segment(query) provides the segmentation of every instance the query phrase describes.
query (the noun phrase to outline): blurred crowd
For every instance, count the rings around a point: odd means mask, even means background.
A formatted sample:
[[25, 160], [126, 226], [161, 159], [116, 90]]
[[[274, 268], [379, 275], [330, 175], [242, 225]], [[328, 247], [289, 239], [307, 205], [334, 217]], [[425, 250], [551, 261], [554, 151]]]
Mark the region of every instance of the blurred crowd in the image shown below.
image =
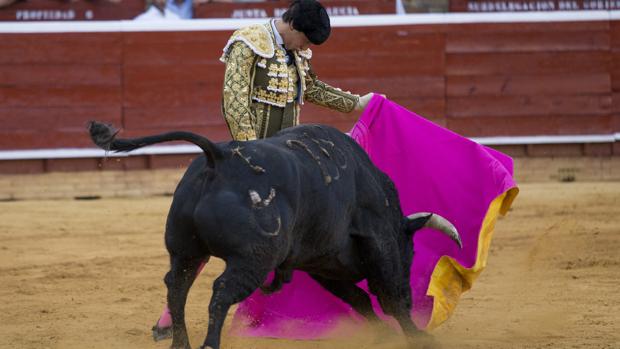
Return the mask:
[[[134, 19], [140, 20], [163, 19], [189, 19], [193, 17], [193, 8], [198, 5], [209, 3], [246, 3], [251, 2], [255, 3], [271, 1], [280, 1], [278, 0], [145, 0], [145, 11]], [[93, 3], [102, 2], [121, 4], [124, 0], [56, 0], [60, 3], [76, 3], [81, 1], [85, 1]], [[29, 0], [0, 0], [0, 8], [4, 8], [17, 3], [28, 1]]]
[[[185, 19], [192, 18], [193, 14], [193, 8], [199, 5], [210, 3], [255, 3], [275, 1], [276, 2], [282, 0], [144, 0], [145, 11], [136, 18], [140, 20], [157, 19]], [[450, 4], [450, 0], [394, 0], [397, 8], [397, 13], [426, 12], [447, 12]], [[123, 2], [123, 0], [56, 0], [60, 3], [73, 3], [83, 1], [94, 3], [101, 2], [117, 3], [118, 4]], [[30, 0], [0, 0], [0, 8], [6, 7], [15, 3], [24, 2]], [[354, 0], [350, 3], [355, 4]], [[329, 0], [324, 1], [329, 3]]]
[[[135, 11], [124, 19], [133, 18], [137, 20], [188, 19], [201, 16], [199, 6], [211, 3], [259, 3], [276, 2], [285, 7], [289, 1], [281, 0], [131, 0], [131, 7]], [[337, 5], [329, 7], [330, 0], [324, 0], [330, 15], [357, 15], [362, 13], [360, 4], [365, 7], [365, 11], [379, 11], [376, 13], [390, 13], [403, 14], [407, 13], [444, 12], [449, 12], [450, 0], [381, 0], [382, 7], [378, 10], [371, 0], [353, 0], [344, 3], [340, 1]], [[65, 17], [58, 15], [59, 11], [53, 8], [49, 9], [50, 4], [58, 3], [66, 10], [73, 5], [82, 5], [89, 2], [92, 8], [96, 5], [109, 5], [113, 4], [121, 6], [128, 5], [130, 1], [126, 0], [48, 0], [39, 2], [34, 0], [0, 0], [0, 9], [9, 9], [12, 4], [23, 4], [16, 15], [17, 20], [54, 20], [80, 19], [81, 17], [72, 12]], [[248, 18], [267, 17], [271, 16], [261, 6], [255, 8], [241, 7], [229, 17], [235, 18]], [[83, 19], [98, 19], [93, 16], [93, 10], [89, 9]], [[144, 9], [142, 13], [136, 12], [137, 7], [139, 11], [141, 1], [143, 1]], [[245, 13], [249, 11], [257, 11], [257, 8], [261, 13]], [[367, 14], [376, 12], [364, 12]], [[277, 12], [273, 16], [278, 17]]]
[[170, 19], [189, 19], [193, 18], [193, 7], [201, 4], [210, 3], [233, 3], [254, 2], [277, 1], [279, 0], [147, 0], [145, 12], [136, 17], [135, 20]]

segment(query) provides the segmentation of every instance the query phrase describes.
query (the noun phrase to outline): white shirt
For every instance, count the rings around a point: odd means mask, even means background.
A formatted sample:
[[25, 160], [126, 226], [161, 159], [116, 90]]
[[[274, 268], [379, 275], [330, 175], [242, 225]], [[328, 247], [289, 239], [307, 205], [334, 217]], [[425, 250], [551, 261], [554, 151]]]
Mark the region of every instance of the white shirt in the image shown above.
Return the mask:
[[273, 19], [271, 21], [271, 26], [274, 33], [276, 39], [276, 43], [282, 48], [285, 49], [284, 44], [283, 38], [281, 36], [278, 31], [275, 23], [276, 21], [277, 20]]
[[[277, 29], [275, 24], [276, 20], [274, 19], [272, 19], [270, 23], [276, 40], [276, 42], [285, 52], [286, 50], [286, 48], [285, 48], [283, 39], [279, 33]], [[290, 64], [290, 58], [288, 54], [286, 56], [286, 63], [289, 64]]]

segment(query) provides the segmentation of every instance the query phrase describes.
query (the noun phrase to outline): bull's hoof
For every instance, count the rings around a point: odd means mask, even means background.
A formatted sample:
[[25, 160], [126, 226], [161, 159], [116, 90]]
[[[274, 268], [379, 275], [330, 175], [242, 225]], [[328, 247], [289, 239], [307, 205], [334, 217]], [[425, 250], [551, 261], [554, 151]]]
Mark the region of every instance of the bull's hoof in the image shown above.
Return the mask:
[[153, 326], [152, 331], [153, 340], [157, 342], [163, 340], [172, 338], [172, 327], [159, 327], [157, 325]]
[[178, 346], [172, 345], [171, 345], [170, 349], [191, 349], [191, 346], [189, 344], [186, 344]]
[[380, 321], [377, 321], [372, 324], [372, 328], [375, 333], [374, 344], [382, 344], [394, 339], [398, 333], [392, 328], [384, 322]]

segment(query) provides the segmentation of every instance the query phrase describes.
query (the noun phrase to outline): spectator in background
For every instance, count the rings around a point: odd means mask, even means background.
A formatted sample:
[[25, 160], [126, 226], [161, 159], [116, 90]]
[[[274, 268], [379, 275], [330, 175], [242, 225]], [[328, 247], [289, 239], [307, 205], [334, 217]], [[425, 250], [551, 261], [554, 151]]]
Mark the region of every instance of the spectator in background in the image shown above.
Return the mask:
[[145, 12], [137, 16], [134, 20], [167, 20], [190, 19], [193, 17], [193, 9], [194, 1], [190, 0], [154, 0], [150, 1], [147, 1], [147, 8]]
[[6, 7], [14, 3], [19, 0], [0, 0], [0, 8]]
[[[239, 2], [262, 2], [268, 0], [147, 0], [147, 9], [144, 13], [134, 19], [151, 19], [155, 18], [164, 19], [171, 19], [165, 16], [166, 9], [168, 9], [170, 13], [176, 14], [181, 19], [188, 19], [192, 18], [192, 7], [196, 5], [214, 2], [222, 2], [226, 3]], [[0, 0], [0, 8], [4, 8], [22, 0]], [[159, 15], [155, 15], [154, 12], [145, 17], [150, 17], [148, 18], [138, 18], [151, 10], [151, 9], [159, 11]], [[119, 3], [123, 0], [106, 0], [107, 2]], [[75, 2], [79, 0], [68, 0], [71, 2]], [[178, 19], [175, 16], [174, 19]]]
[[193, 6], [196, 1], [188, 0], [165, 0], [166, 5], [166, 9], [177, 15], [180, 19], [189, 19], [193, 18]]
[[[147, 7], [146, 11], [135, 18], [135, 20], [159, 20], [163, 19], [167, 20], [172, 19], [193, 19], [193, 7], [199, 5], [207, 3], [216, 3], [246, 2], [251, 1], [256, 2], [256, 0], [147, 0]], [[1, 1], [16, 1], [14, 0], [0, 0]], [[121, 1], [119, 0], [107, 0], [110, 1]], [[265, 1], [263, 0], [257, 0], [259, 1]]]

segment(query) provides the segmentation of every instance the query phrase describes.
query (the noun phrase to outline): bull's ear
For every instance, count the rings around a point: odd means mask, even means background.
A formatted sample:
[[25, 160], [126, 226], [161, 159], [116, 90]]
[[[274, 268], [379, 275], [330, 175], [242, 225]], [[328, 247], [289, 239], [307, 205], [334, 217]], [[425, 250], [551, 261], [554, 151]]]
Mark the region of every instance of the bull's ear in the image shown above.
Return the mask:
[[424, 227], [429, 220], [433, 215], [430, 213], [424, 213], [426, 214], [412, 215], [405, 218], [405, 231], [408, 235], [412, 235], [418, 230]]

